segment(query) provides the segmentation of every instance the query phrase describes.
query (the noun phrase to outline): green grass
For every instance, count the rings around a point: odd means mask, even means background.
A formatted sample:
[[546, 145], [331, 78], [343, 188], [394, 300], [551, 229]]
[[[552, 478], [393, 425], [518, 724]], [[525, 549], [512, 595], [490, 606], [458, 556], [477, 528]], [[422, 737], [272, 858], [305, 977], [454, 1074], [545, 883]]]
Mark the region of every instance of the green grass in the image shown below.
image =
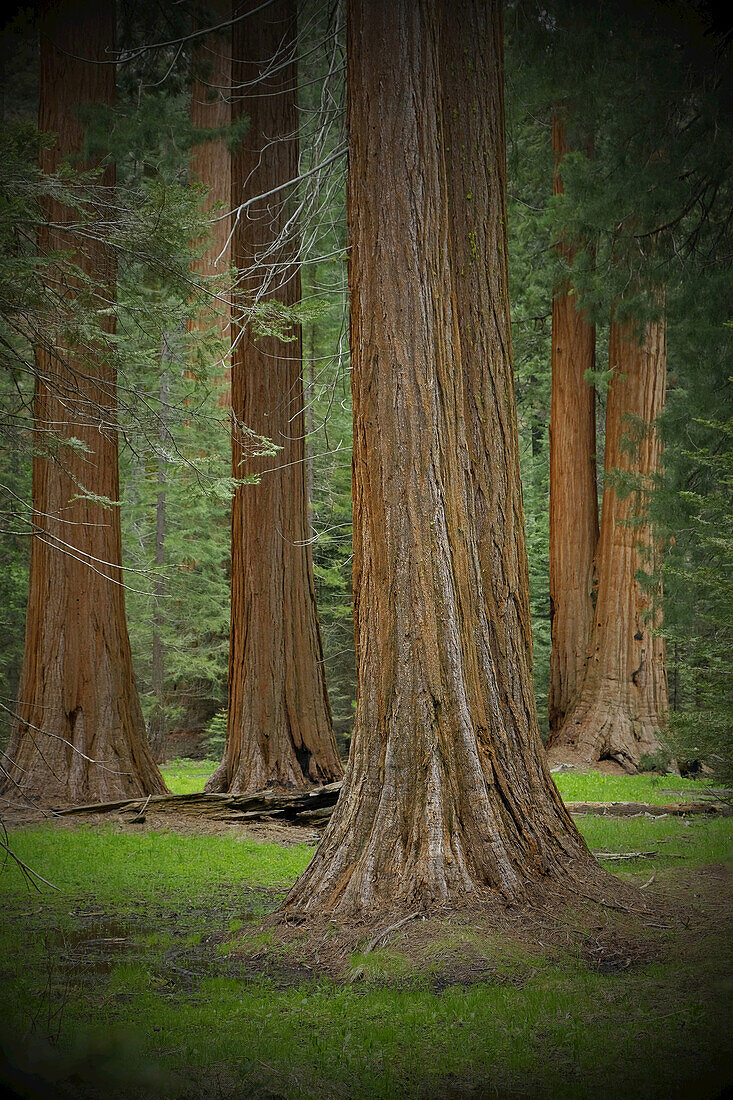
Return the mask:
[[[167, 897], [185, 896], [189, 902], [207, 900], [213, 890], [238, 887], [244, 882], [251, 888], [286, 889], [310, 861], [313, 849], [305, 845], [286, 847], [243, 839], [212, 836], [184, 836], [170, 832], [149, 831], [139, 835], [115, 831], [113, 826], [57, 830], [51, 824], [13, 832], [12, 849], [25, 862], [57, 886], [63, 896], [92, 896], [102, 904], [160, 903]], [[0, 896], [28, 897], [23, 875], [12, 861], [8, 861], [0, 877]]]
[[633, 776], [620, 776], [606, 775], [590, 769], [587, 773], [554, 773], [553, 778], [562, 796], [565, 801], [594, 801], [599, 802], [622, 801], [638, 801], [657, 805], [680, 801], [686, 798], [703, 796], [710, 787], [708, 780], [691, 780], [672, 775], [645, 774]]
[[652, 818], [613, 818], [585, 815], [574, 819], [590, 848], [595, 852], [621, 853], [642, 852], [656, 852], [655, 856], [627, 864], [605, 864], [617, 874], [632, 874], [648, 869], [702, 865], [733, 861], [733, 822], [730, 818], [713, 820], [697, 818], [684, 819], [676, 817]]
[[218, 765], [219, 761], [211, 760], [204, 760], [178, 759], [161, 766], [161, 771], [168, 787], [173, 794], [182, 794], [195, 793], [203, 791], [205, 783]]
[[[710, 930], [683, 939], [652, 929], [662, 949], [655, 961], [603, 976], [572, 947], [517, 944], [503, 936], [446, 924], [417, 960], [407, 950], [411, 926], [370, 954], [355, 952], [350, 959], [352, 982], [337, 984], [301, 967], [296, 949], [279, 948], [270, 930], [258, 931], [260, 916], [275, 907], [312, 855], [311, 847], [288, 848], [232, 838], [45, 826], [12, 833], [13, 850], [57, 885], [58, 891], [31, 892], [10, 863], [0, 875], [0, 1014], [3, 1040], [18, 1061], [56, 1081], [54, 1096], [142, 1098], [328, 1097], [381, 1098], [514, 1095], [564, 1098], [714, 1096], [728, 1079], [723, 1047], [730, 1030], [730, 941]], [[732, 820], [585, 818], [578, 821], [591, 847], [607, 851], [656, 850], [659, 855], [621, 870], [642, 880], [655, 870], [667, 876], [725, 858], [733, 838]], [[245, 935], [253, 949], [282, 963], [268, 978], [236, 954]], [[435, 982], [453, 966], [457, 984]]]

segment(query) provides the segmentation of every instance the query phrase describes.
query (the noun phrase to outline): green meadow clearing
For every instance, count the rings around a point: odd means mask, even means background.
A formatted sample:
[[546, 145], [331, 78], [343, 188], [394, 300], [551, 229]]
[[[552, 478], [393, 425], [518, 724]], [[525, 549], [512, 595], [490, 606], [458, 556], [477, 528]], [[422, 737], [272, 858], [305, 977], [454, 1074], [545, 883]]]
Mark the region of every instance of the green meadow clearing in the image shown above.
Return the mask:
[[[642, 853], [638, 858], [605, 862], [610, 871], [638, 884], [656, 905], [653, 919], [620, 912], [555, 914], [562, 933], [548, 938], [542, 926], [493, 929], [473, 913], [408, 922], [368, 950], [371, 931], [334, 965], [327, 927], [320, 955], [311, 942], [283, 939], [268, 919], [313, 853], [312, 845], [259, 843], [238, 826], [225, 835], [185, 835], [148, 827], [44, 823], [10, 831], [12, 852], [55, 886], [30, 887], [14, 861], [6, 859], [0, 878], [2, 956], [0, 994], [5, 1077], [19, 1096], [98, 1097], [463, 1097], [722, 1096], [731, 1082], [731, 949], [730, 878], [733, 818], [677, 817], [617, 819], [587, 816], [576, 819], [591, 849], [607, 854]], [[639, 800], [663, 802], [703, 793], [705, 784], [665, 777], [624, 777], [558, 775], [562, 795], [570, 800]], [[168, 784], [177, 792], [200, 788], [209, 764], [179, 760], [166, 768]]]

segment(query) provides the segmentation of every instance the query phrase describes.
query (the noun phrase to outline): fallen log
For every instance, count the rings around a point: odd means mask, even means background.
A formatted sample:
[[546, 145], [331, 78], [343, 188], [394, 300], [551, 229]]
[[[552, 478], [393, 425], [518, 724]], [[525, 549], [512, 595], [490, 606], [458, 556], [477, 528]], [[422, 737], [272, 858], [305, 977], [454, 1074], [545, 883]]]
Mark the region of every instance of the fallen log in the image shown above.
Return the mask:
[[609, 852], [592, 849], [593, 854], [596, 859], [611, 862], [616, 862], [635, 861], [641, 859], [652, 859], [657, 857], [665, 859], [682, 859], [686, 858], [685, 853], [665, 851], [660, 853], [659, 849], [641, 852], [642, 851], [635, 852], [621, 853]]
[[593, 854], [596, 859], [612, 862], [634, 861], [640, 859], [646, 859], [655, 858], [658, 854], [658, 850], [653, 850], [642, 852], [626, 852], [622, 853], [601, 851], [593, 849]]
[[140, 814], [144, 808], [146, 813], [169, 812], [204, 814], [228, 820], [253, 820], [267, 818], [314, 823], [324, 815], [327, 820], [340, 792], [341, 782], [337, 782], [305, 791], [288, 791], [268, 789], [246, 795], [212, 794], [201, 792], [176, 795], [160, 795], [59, 808], [53, 811], [59, 815], [103, 814], [115, 812]]
[[[232, 823], [267, 819], [285, 823], [291, 822], [315, 827], [326, 825], [341, 789], [340, 781], [306, 791], [288, 791], [267, 789], [246, 795], [212, 794], [202, 792], [174, 795], [161, 795], [60, 808], [53, 812], [62, 815], [102, 814], [116, 812], [136, 815], [167, 812], [205, 815]], [[659, 805], [636, 802], [618, 802], [567, 802], [566, 806], [572, 815], [635, 816], [684, 816], [691, 815], [732, 816], [733, 808], [730, 803], [713, 801], [689, 801]]]
[[638, 816], [645, 815], [650, 817], [699, 815], [720, 816], [733, 816], [733, 807], [730, 803], [724, 802], [698, 800], [658, 805], [639, 802], [566, 802], [566, 808], [574, 815], [589, 814], [603, 816]]

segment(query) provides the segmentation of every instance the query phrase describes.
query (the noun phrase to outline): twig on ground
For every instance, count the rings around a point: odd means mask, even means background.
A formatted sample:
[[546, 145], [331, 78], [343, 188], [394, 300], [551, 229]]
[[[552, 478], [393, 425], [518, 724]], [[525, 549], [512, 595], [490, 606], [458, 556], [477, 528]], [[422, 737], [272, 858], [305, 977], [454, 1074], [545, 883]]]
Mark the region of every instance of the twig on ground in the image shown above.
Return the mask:
[[416, 911], [401, 919], [382, 931], [370, 940], [362, 953], [369, 954], [377, 945], [381, 941], [387, 938], [390, 934], [409, 921], [419, 916], [419, 911]]

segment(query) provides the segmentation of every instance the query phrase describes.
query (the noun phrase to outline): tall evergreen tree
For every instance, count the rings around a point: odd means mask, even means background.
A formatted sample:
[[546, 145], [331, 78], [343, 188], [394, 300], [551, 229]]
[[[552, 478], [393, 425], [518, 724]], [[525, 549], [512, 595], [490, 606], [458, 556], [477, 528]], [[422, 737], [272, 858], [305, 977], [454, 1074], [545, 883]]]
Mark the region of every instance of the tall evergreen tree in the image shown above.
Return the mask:
[[570, 884], [600, 874], [547, 775], [531, 684], [531, 641], [511, 357], [506, 259], [504, 130], [501, 13], [499, 3], [392, 0], [352, 0], [348, 14], [349, 185], [352, 380], [354, 403], [354, 583], [359, 689], [356, 724], [343, 792], [317, 853], [286, 902], [288, 910], [369, 914], [382, 908], [448, 905], [494, 898], [520, 900], [543, 882]]
[[[696, 275], [668, 301], [669, 359], [667, 404], [660, 427], [665, 449], [665, 476], [650, 499], [650, 509], [664, 545], [657, 575], [648, 578], [655, 589], [664, 581], [664, 624], [669, 676], [670, 716], [663, 740], [677, 761], [702, 762], [713, 770], [716, 780], [728, 784], [733, 778], [733, 619], [733, 511], [730, 506], [733, 483], [733, 383], [729, 375], [733, 355], [733, 328], [730, 324], [731, 274], [729, 264], [696, 264]], [[720, 227], [713, 222], [706, 233], [708, 241]]]
[[[654, 487], [661, 468], [661, 443], [656, 423], [664, 407], [666, 379], [666, 328], [663, 316], [647, 324], [640, 339], [634, 323], [612, 323], [609, 353], [612, 376], [607, 403], [605, 458], [606, 477], [597, 560], [598, 590], [589, 657], [580, 689], [555, 745], [556, 751], [570, 747], [583, 762], [613, 759], [628, 771], [637, 771], [643, 757], [651, 757], [660, 748], [659, 735], [668, 707], [664, 639], [659, 635], [660, 615], [653, 612], [651, 597], [636, 575], [641, 571], [654, 573], [658, 570], [659, 545], [644, 508], [643, 493]], [[637, 489], [629, 492], [629, 480]], [[627, 484], [619, 480], [626, 474]]]
[[[17, 708], [18, 716], [5, 757], [6, 789], [18, 788], [47, 798], [77, 800], [163, 792], [166, 788], [149, 752], [134, 676], [126, 622], [121, 558], [115, 373], [105, 358], [105, 337], [114, 334], [115, 257], [94, 232], [78, 232], [85, 212], [50, 196], [39, 246], [43, 257], [72, 250], [78, 276], [69, 281], [60, 267], [54, 286], [52, 266], [46, 275], [58, 314], [49, 320], [48, 341], [36, 349], [37, 377], [34, 407], [33, 526], [25, 652]], [[115, 45], [115, 5], [94, 10], [80, 0], [54, 0], [43, 5], [41, 19], [40, 130], [58, 135], [55, 144], [44, 149], [40, 166], [49, 173], [84, 150], [84, 133], [78, 110], [89, 104], [113, 104], [116, 70], [109, 60]], [[113, 203], [114, 170], [108, 167], [92, 183], [89, 198], [98, 208], [86, 214], [94, 223]], [[70, 303], [76, 298], [87, 298], [99, 320], [99, 341], [73, 325]], [[79, 55], [78, 42], [84, 42], [84, 58]]]
[[[232, 158], [232, 194], [237, 211], [233, 242], [233, 261], [240, 274], [234, 297], [232, 369], [233, 477], [256, 477], [258, 482], [237, 488], [232, 509], [232, 620], [230, 645], [228, 730], [224, 759], [206, 786], [209, 791], [252, 791], [272, 784], [298, 788], [339, 778], [342, 772], [331, 725], [311, 559], [306, 478], [301, 329], [281, 307], [299, 306], [301, 293], [296, 234], [290, 224], [289, 184], [298, 177], [296, 18], [295, 0], [277, 0], [266, 7], [252, 2], [233, 27], [233, 113], [249, 116], [249, 129]], [[278, 452], [257, 455], [250, 433], [273, 440]]]
[[[577, 295], [567, 280], [558, 287], [552, 303], [550, 461], [549, 569], [551, 637], [549, 708], [550, 747], [583, 680], [593, 626], [594, 605], [593, 578], [598, 533], [598, 499], [595, 458], [596, 446], [595, 391], [585, 374], [595, 369], [595, 328], [577, 305]], [[561, 168], [566, 149], [566, 133], [563, 118], [556, 112], [552, 125], [552, 139], [555, 158], [554, 194], [563, 191]], [[573, 247], [560, 245], [564, 261], [572, 265]]]
[[[571, 272], [579, 303], [603, 333], [612, 314], [608, 407], [608, 443], [604, 494], [621, 530], [604, 544], [603, 519], [598, 557], [598, 609], [586, 676], [597, 682], [599, 668], [607, 667], [604, 704], [582, 737], [585, 764], [597, 753], [612, 756], [633, 768], [654, 750], [666, 719], [663, 655], [655, 635], [664, 629], [662, 611], [673, 606], [661, 597], [660, 568], [671, 554], [660, 555], [660, 514], [652, 498], [666, 480], [653, 439], [660, 426], [642, 422], [644, 416], [659, 414], [665, 403], [659, 389], [666, 338], [659, 300], [663, 294], [673, 311], [681, 288], [700, 279], [707, 265], [723, 260], [730, 219], [725, 163], [731, 129], [723, 122], [725, 53], [707, 25], [704, 8], [649, 1], [643, 5], [591, 6], [564, 1], [558, 5], [523, 3], [517, 7], [517, 30], [524, 38], [524, 58], [534, 58], [534, 76], [546, 105], [570, 101], [575, 124], [596, 139], [593, 159], [571, 152], [562, 163], [565, 192], [552, 199], [555, 236], [577, 248]], [[612, 615], [605, 600], [601, 566], [622, 582]], [[553, 733], [553, 745], [560, 756], [575, 747], [580, 726]], [[640, 379], [623, 388], [624, 376], [634, 379], [641, 356], [650, 392], [643, 396]], [[626, 734], [597, 737], [600, 726], [625, 725]], [[619, 662], [618, 653], [621, 637], [628, 639], [628, 651]], [[636, 728], [639, 743], [634, 750], [629, 731]], [[603, 634], [609, 637], [610, 652], [604, 657]]]

